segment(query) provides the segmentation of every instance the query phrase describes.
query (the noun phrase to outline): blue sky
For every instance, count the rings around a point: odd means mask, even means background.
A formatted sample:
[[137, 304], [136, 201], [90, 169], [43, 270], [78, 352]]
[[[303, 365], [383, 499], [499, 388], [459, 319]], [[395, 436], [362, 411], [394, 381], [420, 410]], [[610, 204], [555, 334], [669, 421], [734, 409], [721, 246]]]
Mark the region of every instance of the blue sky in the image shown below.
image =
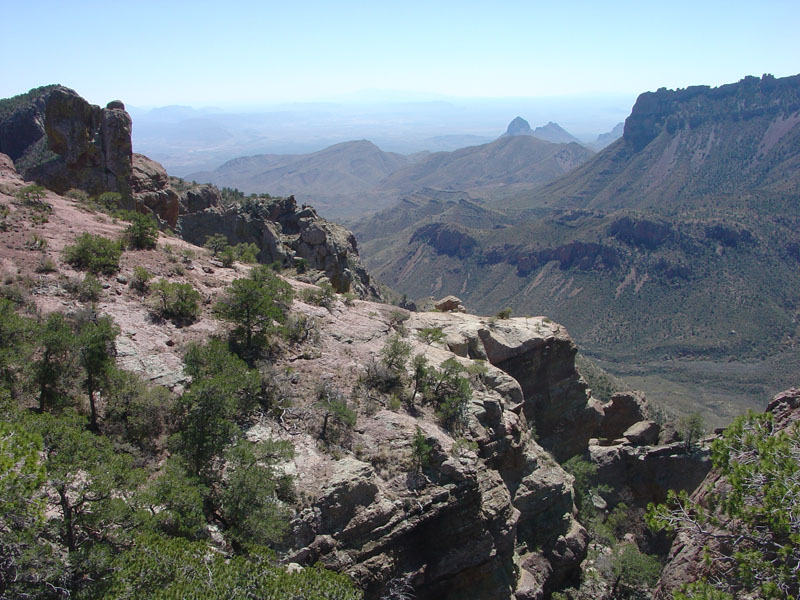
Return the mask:
[[285, 0], [281, 2], [208, 1], [73, 2], [33, 1], [8, 3], [3, 10], [4, 27], [0, 42], [0, 97], [15, 95], [36, 86], [56, 82], [72, 87], [93, 103], [103, 104], [116, 97], [133, 106], [160, 106], [174, 104], [229, 106], [351, 98], [365, 90], [393, 90], [415, 98], [458, 97], [521, 97], [622, 94], [699, 84], [717, 85], [768, 72], [780, 77], [800, 73], [800, 10], [796, 0], [631, 2], [595, 1], [528, 2], [416, 1], [378, 2]]

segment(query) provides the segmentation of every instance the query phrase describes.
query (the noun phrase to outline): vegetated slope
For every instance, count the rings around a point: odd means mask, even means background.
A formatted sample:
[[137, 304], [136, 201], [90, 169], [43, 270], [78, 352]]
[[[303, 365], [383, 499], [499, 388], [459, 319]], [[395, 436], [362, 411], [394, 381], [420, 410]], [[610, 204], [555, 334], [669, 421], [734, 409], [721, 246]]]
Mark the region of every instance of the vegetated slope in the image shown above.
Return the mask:
[[366, 139], [333, 145], [318, 152], [301, 155], [259, 155], [234, 159], [225, 163], [213, 171], [189, 174], [186, 179], [215, 184], [220, 187], [236, 188], [246, 193], [269, 193], [275, 195], [294, 195], [300, 200], [313, 200], [315, 205], [323, 210], [343, 212], [343, 207], [337, 205], [351, 202], [359, 196], [371, 192], [378, 183], [396, 170], [409, 164], [411, 159], [400, 154], [384, 152]]
[[[625, 125], [625, 136], [564, 177], [535, 191], [494, 202], [493, 214], [505, 214], [512, 223], [497, 219], [476, 225], [451, 222], [447, 210], [406, 224], [406, 230], [394, 232], [389, 244], [369, 233], [378, 229], [366, 223], [353, 228], [364, 240], [368, 267], [380, 280], [412, 298], [455, 293], [470, 309], [491, 314], [507, 306], [517, 314], [545, 314], [565, 324], [586, 351], [614, 372], [633, 376], [635, 385], [687, 411], [702, 402], [708, 419], [719, 425], [762, 397], [792, 384], [796, 362], [800, 215], [797, 208], [800, 150], [800, 76], [775, 80], [767, 76], [713, 89], [704, 87], [642, 95]], [[705, 392], [687, 391], [687, 383], [708, 382]], [[379, 213], [371, 223], [384, 220]], [[455, 245], [455, 232], [463, 239]]]
[[[590, 539], [575, 510], [588, 496], [555, 461], [587, 454], [601, 456], [609, 477], [598, 480], [618, 516], [628, 509], [614, 498], [634, 502], [623, 528], [595, 540], [607, 547], [623, 544], [639, 561], [652, 540], [635, 528], [636, 509], [665, 497], [667, 488], [692, 490], [707, 471], [707, 461], [654, 422], [645, 402], [633, 394], [620, 394], [598, 403], [574, 367], [576, 348], [563, 327], [546, 318], [495, 319], [455, 313], [417, 313], [337, 294], [337, 260], [359, 271], [352, 238], [292, 199], [243, 197], [173, 180], [180, 222], [195, 235], [212, 222], [239, 240], [272, 265], [251, 268], [157, 230], [155, 219], [138, 213], [96, 213], [103, 201], [75, 188], [63, 196], [23, 181], [8, 156], [0, 154], [0, 270], [0, 331], [3, 341], [0, 414], [4, 524], [0, 529], [0, 591], [16, 596], [49, 588], [92, 599], [156, 594], [289, 597], [302, 592], [310, 600], [362, 598], [347, 580], [317, 568], [284, 570], [283, 563], [320, 564], [347, 573], [370, 600], [398, 593], [428, 600], [541, 597], [580, 581]], [[469, 199], [431, 192], [464, 230], [487, 222], [508, 227], [507, 218]], [[478, 241], [431, 224], [416, 236], [442, 250], [469, 257]], [[130, 183], [147, 175], [149, 193], [159, 196], [168, 178], [143, 156]], [[593, 582], [608, 588], [621, 564], [613, 559]], [[85, 130], [76, 126], [65, 141], [67, 154]], [[280, 563], [256, 545], [271, 545], [282, 553]], [[580, 514], [602, 526], [607, 514]], [[622, 585], [643, 585], [636, 577]]]

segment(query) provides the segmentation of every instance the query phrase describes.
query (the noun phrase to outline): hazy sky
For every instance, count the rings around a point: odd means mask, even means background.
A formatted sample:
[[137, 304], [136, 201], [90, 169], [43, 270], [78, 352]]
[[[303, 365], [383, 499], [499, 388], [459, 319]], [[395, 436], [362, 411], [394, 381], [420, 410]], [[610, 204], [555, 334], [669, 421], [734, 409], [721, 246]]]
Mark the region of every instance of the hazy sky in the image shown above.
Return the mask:
[[93, 103], [104, 104], [115, 97], [138, 107], [181, 104], [222, 106], [329, 99], [366, 90], [391, 90], [420, 93], [420, 97], [510, 97], [633, 93], [698, 84], [717, 85], [768, 72], [780, 77], [800, 73], [800, 9], [797, 0], [653, 1], [539, 1], [399, 0], [384, 2], [285, 0], [278, 2], [214, 1], [47, 1], [5, 2], [0, 40], [0, 97], [11, 96], [50, 82], [70, 86]]

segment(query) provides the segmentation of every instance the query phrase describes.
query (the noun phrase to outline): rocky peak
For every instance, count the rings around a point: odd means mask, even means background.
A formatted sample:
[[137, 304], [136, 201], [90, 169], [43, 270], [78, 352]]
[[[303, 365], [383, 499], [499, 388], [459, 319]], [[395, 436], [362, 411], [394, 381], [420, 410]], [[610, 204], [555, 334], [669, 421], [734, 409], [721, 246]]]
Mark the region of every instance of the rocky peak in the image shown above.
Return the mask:
[[512, 120], [508, 126], [507, 131], [502, 135], [507, 136], [532, 135], [533, 132], [528, 122], [520, 116], [518, 116]]
[[539, 139], [553, 143], [580, 143], [580, 141], [565, 130], [561, 126], [554, 122], [550, 121], [546, 125], [535, 128], [530, 135]]

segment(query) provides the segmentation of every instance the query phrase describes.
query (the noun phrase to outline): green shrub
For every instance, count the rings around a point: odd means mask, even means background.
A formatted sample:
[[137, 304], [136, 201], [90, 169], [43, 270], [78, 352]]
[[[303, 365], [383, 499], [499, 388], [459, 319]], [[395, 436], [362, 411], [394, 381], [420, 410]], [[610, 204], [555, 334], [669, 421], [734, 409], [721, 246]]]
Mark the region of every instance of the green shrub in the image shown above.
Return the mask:
[[46, 240], [38, 235], [37, 234], [33, 234], [32, 238], [24, 243], [27, 250], [35, 250], [42, 251], [46, 250], [48, 245]]
[[310, 304], [323, 307], [329, 310], [333, 307], [336, 297], [336, 295], [332, 287], [329, 283], [322, 283], [316, 288], [310, 288], [304, 289], [301, 293], [301, 299], [308, 304]]
[[14, 196], [24, 204], [28, 206], [34, 206], [42, 204], [47, 191], [43, 186], [32, 184], [19, 189]]
[[394, 335], [387, 340], [381, 351], [382, 362], [387, 368], [396, 373], [401, 373], [405, 371], [406, 366], [411, 350], [411, 345], [403, 341], [399, 335]]
[[63, 253], [65, 262], [78, 269], [85, 270], [95, 274], [101, 273], [106, 274], [113, 274], [119, 270], [119, 262], [122, 251], [120, 243], [99, 235], [85, 233], [76, 238], [76, 243], [65, 247]]
[[705, 433], [705, 427], [703, 417], [699, 413], [695, 412], [680, 418], [677, 424], [677, 432], [684, 445], [685, 452], [691, 452], [697, 448]]
[[507, 319], [511, 318], [512, 313], [512, 309], [510, 307], [506, 307], [498, 312], [496, 315], [498, 319]]
[[89, 201], [89, 197], [88, 193], [83, 190], [75, 188], [70, 188], [64, 195], [65, 197], [81, 202], [85, 203]]
[[351, 430], [355, 427], [357, 419], [356, 413], [349, 406], [343, 394], [326, 383], [319, 386], [317, 406], [323, 410], [323, 421], [320, 431], [320, 439], [326, 443], [341, 443], [346, 440]]
[[428, 442], [427, 438], [423, 433], [419, 426], [417, 426], [414, 437], [412, 440], [411, 451], [412, 463], [415, 471], [421, 471], [430, 464], [432, 452], [432, 445]]
[[228, 268], [232, 267], [236, 259], [236, 254], [233, 247], [227, 246], [220, 252], [218, 256], [221, 262], [223, 267]]
[[133, 274], [129, 284], [131, 288], [143, 294], [148, 291], [149, 281], [153, 278], [153, 274], [143, 267], [138, 265], [133, 267]]
[[153, 249], [156, 247], [158, 238], [158, 226], [156, 221], [152, 215], [146, 215], [132, 211], [129, 216], [130, 224], [124, 231], [124, 236], [129, 247], [133, 249]]
[[239, 353], [248, 360], [253, 360], [259, 353], [261, 348], [266, 344], [268, 335], [277, 330], [275, 323], [280, 324], [284, 323], [293, 297], [292, 287], [279, 277], [270, 269], [262, 264], [252, 269], [248, 278], [235, 279], [226, 290], [221, 300], [215, 305], [214, 310], [218, 317], [233, 324], [234, 328], [231, 332], [231, 338]]
[[295, 258], [294, 260], [296, 272], [299, 274], [307, 273], [309, 267], [309, 263], [307, 259], [303, 258]]
[[420, 340], [428, 344], [438, 343], [443, 341], [445, 337], [443, 330], [439, 327], [427, 327], [419, 330], [417, 334]]
[[252, 598], [322, 600], [360, 600], [364, 597], [347, 577], [317, 566], [291, 572], [280, 566], [269, 550], [251, 546], [246, 554], [228, 557], [214, 550], [208, 543], [156, 536], [139, 537], [132, 548], [121, 553], [115, 558], [105, 593], [105, 598], [152, 598], [158, 600], [174, 600], [190, 598], [224, 598], [228, 600], [244, 600]]
[[113, 370], [105, 390], [106, 408], [103, 423], [103, 431], [105, 435], [114, 436], [153, 454], [157, 451], [160, 437], [168, 431], [169, 418], [174, 403], [168, 390], [161, 386], [151, 385], [137, 374], [121, 370]]
[[467, 371], [455, 358], [449, 358], [443, 362], [438, 370], [431, 367], [428, 374], [422, 401], [434, 404], [436, 413], [443, 427], [452, 433], [460, 433], [466, 427], [468, 414], [467, 409], [472, 396], [472, 390], [468, 379], [462, 375]]
[[36, 273], [51, 273], [57, 270], [55, 262], [51, 258], [46, 255], [42, 255], [39, 262], [35, 268]]
[[222, 234], [214, 234], [207, 237], [204, 247], [213, 253], [211, 254], [216, 257], [222, 251], [229, 246], [228, 240], [226, 236]]
[[76, 294], [81, 301], [88, 302], [95, 302], [99, 299], [102, 292], [102, 285], [95, 275], [88, 273], [83, 277], [85, 278], [76, 286]]
[[320, 336], [315, 319], [302, 314], [294, 314], [289, 316], [284, 327], [284, 334], [286, 339], [290, 342], [296, 344], [301, 344], [307, 341], [314, 343], [319, 341]]
[[120, 208], [123, 202], [123, 198], [121, 194], [116, 192], [102, 192], [96, 199], [96, 203], [99, 204], [102, 209], [108, 212], [111, 212]]
[[8, 215], [10, 214], [10, 210], [7, 206], [0, 204], [0, 231], [7, 231], [10, 229], [10, 225], [7, 219]]
[[[233, 247], [233, 250], [237, 260], [244, 263], [252, 264], [258, 262], [257, 256], [259, 252], [259, 249], [257, 245], [253, 243], [241, 243]], [[271, 266], [274, 270], [278, 271], [281, 269], [276, 269]]]
[[169, 319], [178, 324], [192, 323], [199, 316], [200, 310], [199, 302], [201, 298], [200, 294], [189, 283], [172, 283], [162, 278], [150, 286], [151, 292], [157, 299], [155, 311], [158, 316]]

